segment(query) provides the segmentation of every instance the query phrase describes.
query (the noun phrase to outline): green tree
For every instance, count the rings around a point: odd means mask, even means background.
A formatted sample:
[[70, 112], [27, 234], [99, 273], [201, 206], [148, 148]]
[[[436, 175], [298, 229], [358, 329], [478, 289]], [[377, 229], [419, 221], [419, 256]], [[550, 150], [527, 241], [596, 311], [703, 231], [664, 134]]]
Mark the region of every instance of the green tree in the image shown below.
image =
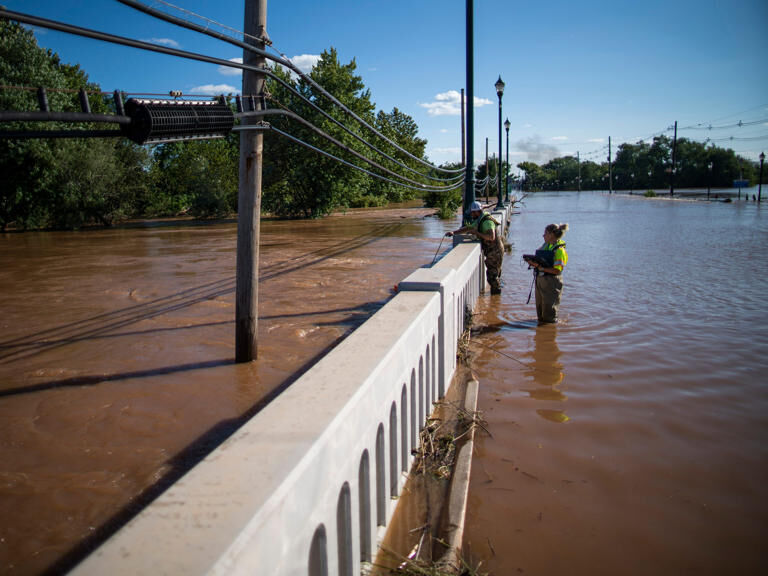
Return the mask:
[[225, 216], [236, 211], [238, 190], [238, 135], [233, 134], [223, 139], [172, 142], [158, 146], [154, 153], [151, 169], [152, 194], [144, 199], [142, 210], [147, 216], [162, 216], [188, 214], [201, 218]]
[[[417, 158], [423, 159], [427, 141], [418, 137], [418, 126], [411, 116], [404, 113], [395, 107], [389, 114], [381, 110], [376, 117], [376, 129], [393, 142]], [[375, 161], [394, 172], [406, 175], [410, 179], [428, 185], [434, 186], [436, 182], [420, 175], [429, 171], [417, 161], [397, 149], [382, 139], [377, 138], [377, 147], [400, 163], [400, 165], [381, 156], [376, 156]], [[378, 203], [384, 203], [388, 201], [400, 202], [412, 198], [416, 195], [416, 191], [411, 188], [376, 179], [372, 182], [371, 193]], [[382, 173], [387, 179], [393, 176]], [[411, 169], [403, 168], [403, 165]]]
[[[426, 207], [437, 208], [437, 213], [440, 218], [447, 219], [454, 217], [456, 213], [463, 203], [463, 198], [464, 188], [460, 187], [450, 191], [429, 191], [424, 194], [424, 203]], [[441, 168], [448, 170], [456, 170], [462, 167], [460, 163], [449, 163], [441, 165]]]
[[[0, 170], [4, 180], [0, 196], [0, 228], [5, 229], [10, 225], [25, 229], [51, 226], [73, 228], [94, 222], [105, 224], [130, 215], [132, 207], [131, 193], [143, 185], [142, 155], [134, 145], [126, 145], [113, 140], [0, 139]], [[91, 98], [92, 112], [104, 113], [110, 109], [107, 101], [101, 97], [98, 85], [89, 83], [87, 75], [76, 65], [63, 64], [55, 53], [39, 47], [31, 31], [14, 22], [0, 20], [0, 85], [22, 87], [43, 87], [47, 89], [50, 108], [56, 111], [80, 111], [76, 90], [83, 89], [98, 96]], [[0, 109], [21, 111], [38, 110], [36, 91], [19, 88], [0, 89]], [[39, 130], [72, 129], [71, 125], [60, 123], [14, 123], [5, 123], [3, 130]], [[127, 182], [133, 183], [130, 191], [120, 186]], [[82, 128], [93, 127], [85, 123]]]
[[[372, 195], [371, 177], [367, 175], [276, 135], [271, 135], [265, 145], [265, 151], [269, 158], [265, 167], [265, 182], [263, 204], [265, 209], [282, 216], [318, 217], [330, 213], [334, 208], [368, 204]], [[355, 74], [356, 63], [340, 64], [335, 48], [323, 53], [310, 75], [315, 82], [322, 86], [353, 112], [371, 125], [375, 124], [374, 105], [361, 77]], [[303, 118], [348, 147], [360, 153], [370, 155], [370, 151], [358, 140], [275, 81], [269, 81], [270, 102], [293, 109]], [[286, 83], [295, 87], [306, 99], [315, 102], [333, 118], [361, 137], [370, 140], [371, 134], [339, 107], [331, 104], [327, 97], [303, 79], [293, 80], [288, 73], [277, 68], [276, 72]], [[371, 168], [341, 148], [335, 146], [311, 129], [289, 118], [275, 118], [272, 122], [276, 127], [309, 144], [366, 169]]]
[[523, 187], [524, 191], [535, 191], [542, 190], [546, 181], [546, 175], [540, 166], [533, 162], [525, 161], [517, 164], [517, 167], [521, 170], [525, 172], [523, 183]]

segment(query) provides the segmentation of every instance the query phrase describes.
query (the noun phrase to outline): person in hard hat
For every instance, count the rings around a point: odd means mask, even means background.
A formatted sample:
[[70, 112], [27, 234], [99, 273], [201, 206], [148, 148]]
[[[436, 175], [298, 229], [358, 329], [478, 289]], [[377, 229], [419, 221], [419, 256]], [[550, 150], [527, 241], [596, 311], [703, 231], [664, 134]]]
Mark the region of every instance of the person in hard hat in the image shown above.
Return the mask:
[[544, 244], [535, 252], [536, 259], [528, 261], [529, 265], [534, 268], [535, 280], [535, 296], [537, 315], [540, 324], [547, 324], [556, 323], [558, 319], [558, 312], [563, 289], [562, 272], [568, 261], [568, 257], [562, 237], [568, 228], [568, 224], [549, 224], [544, 231]]
[[472, 234], [480, 241], [485, 260], [487, 282], [491, 288], [491, 294], [501, 294], [501, 276], [504, 250], [500, 224], [488, 212], [484, 211], [482, 205], [475, 201], [470, 206], [470, 218], [462, 228], [448, 233], [449, 236], [457, 233]]

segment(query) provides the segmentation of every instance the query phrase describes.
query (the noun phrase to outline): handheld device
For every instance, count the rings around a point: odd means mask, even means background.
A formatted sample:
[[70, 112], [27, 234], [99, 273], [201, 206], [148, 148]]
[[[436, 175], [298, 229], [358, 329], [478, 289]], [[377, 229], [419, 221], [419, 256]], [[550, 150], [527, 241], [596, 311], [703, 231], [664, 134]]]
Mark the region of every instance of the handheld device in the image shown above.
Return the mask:
[[543, 259], [535, 255], [531, 254], [523, 254], [522, 256], [523, 260], [525, 260], [529, 264], [534, 262], [539, 264], [541, 266], [546, 266], [547, 264]]

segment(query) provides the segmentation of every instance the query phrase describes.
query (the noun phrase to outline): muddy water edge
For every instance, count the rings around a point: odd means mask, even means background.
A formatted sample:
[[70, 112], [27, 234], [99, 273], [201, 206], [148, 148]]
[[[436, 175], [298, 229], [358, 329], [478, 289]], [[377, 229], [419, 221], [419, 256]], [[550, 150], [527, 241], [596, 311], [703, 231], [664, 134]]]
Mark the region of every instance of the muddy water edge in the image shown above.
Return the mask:
[[417, 208], [354, 211], [311, 222], [265, 221], [262, 225], [259, 322], [259, 361], [243, 365], [234, 365], [235, 224], [169, 224], [111, 230], [5, 234], [0, 238], [0, 574], [38, 574], [63, 570], [168, 486], [392, 296], [394, 285], [421, 265], [430, 264], [444, 232], [457, 226], [428, 216], [433, 211]]
[[[681, 201], [590, 193], [561, 193], [530, 196], [520, 214], [513, 217], [509, 239], [514, 249], [504, 262], [504, 293], [498, 299], [482, 298], [475, 320], [472, 368], [481, 384], [479, 404], [492, 436], [478, 435], [472, 471], [465, 552], [494, 575], [529, 575], [768, 574], [768, 361], [768, 332], [765, 282], [768, 260], [762, 254], [768, 238], [768, 207], [749, 203]], [[565, 238], [571, 261], [566, 269], [561, 324], [537, 328], [534, 305], [525, 303], [532, 277], [519, 258], [540, 245], [545, 225], [567, 221], [571, 227]]]

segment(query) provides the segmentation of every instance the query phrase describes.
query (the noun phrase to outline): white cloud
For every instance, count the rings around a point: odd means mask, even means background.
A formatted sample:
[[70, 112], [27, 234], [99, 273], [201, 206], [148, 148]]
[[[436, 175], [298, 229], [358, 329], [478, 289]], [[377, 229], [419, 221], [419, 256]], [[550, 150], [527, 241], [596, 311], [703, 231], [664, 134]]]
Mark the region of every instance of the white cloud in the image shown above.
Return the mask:
[[521, 127], [527, 129], [527, 128], [531, 128], [534, 126], [528, 122]]
[[594, 143], [601, 143], [605, 141], [605, 139], [603, 138], [591, 138], [593, 139], [588, 139], [587, 142]]
[[563, 141], [568, 140], [568, 137], [566, 136], [557, 136], [550, 138], [555, 141]]
[[440, 147], [427, 150], [428, 156], [431, 161], [437, 165], [448, 162], [459, 162], [461, 159], [461, 147]]
[[[218, 72], [223, 75], [228, 76], [239, 76], [242, 74], [242, 70], [238, 68], [223, 66], [218, 66]], [[242, 64], [244, 58], [240, 57], [236, 57], [234, 58], [229, 58], [230, 62], [238, 63]]]
[[[452, 90], [436, 95], [433, 102], [418, 104], [422, 107], [427, 109], [427, 113], [431, 116], [452, 115], [461, 115], [461, 95], [459, 91]], [[477, 108], [493, 103], [489, 100], [484, 98], [474, 97], [474, 107]]]
[[176, 41], [169, 38], [144, 38], [146, 39], [141, 39], [141, 41], [155, 44], [164, 45], [174, 48], [177, 48], [181, 45]]
[[233, 93], [238, 93], [238, 89], [233, 86], [225, 84], [207, 84], [205, 85], [197, 86], [190, 89], [190, 94], [198, 94], [215, 95]]
[[447, 129], [441, 129], [440, 132], [444, 134], [449, 133], [449, 130]]
[[288, 59], [304, 73], [309, 73], [319, 60], [321, 55], [311, 54], [301, 54]]

